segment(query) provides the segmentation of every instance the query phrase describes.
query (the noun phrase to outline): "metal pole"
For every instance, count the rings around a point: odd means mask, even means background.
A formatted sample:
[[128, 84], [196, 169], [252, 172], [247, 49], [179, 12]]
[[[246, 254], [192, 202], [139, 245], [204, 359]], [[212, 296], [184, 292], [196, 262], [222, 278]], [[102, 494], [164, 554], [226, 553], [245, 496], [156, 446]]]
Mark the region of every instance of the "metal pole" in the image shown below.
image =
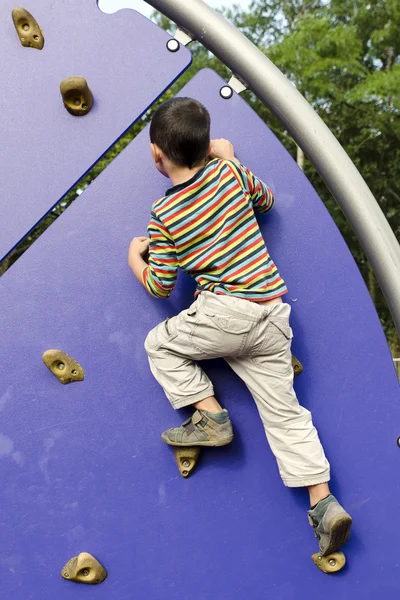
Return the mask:
[[236, 74], [279, 119], [316, 168], [352, 226], [362, 245], [384, 294], [398, 331], [400, 334], [400, 247], [384, 215], [365, 182], [345, 151], [328, 128], [304, 98], [271, 61], [231, 24], [201, 0], [146, 0], [150, 4], [199, 41]]

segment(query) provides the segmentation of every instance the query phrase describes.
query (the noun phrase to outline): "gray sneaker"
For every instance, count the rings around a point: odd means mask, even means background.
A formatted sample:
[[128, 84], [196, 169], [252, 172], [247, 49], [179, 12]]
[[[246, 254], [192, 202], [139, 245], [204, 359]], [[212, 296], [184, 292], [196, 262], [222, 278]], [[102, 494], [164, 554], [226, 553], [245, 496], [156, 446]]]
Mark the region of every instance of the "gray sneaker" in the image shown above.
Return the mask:
[[165, 443], [174, 446], [221, 446], [229, 444], [233, 438], [232, 424], [229, 418], [222, 424], [216, 422], [207, 414], [202, 411], [197, 410], [192, 417], [183, 423], [181, 427], [169, 429], [163, 433], [161, 437]]
[[333, 495], [331, 495], [319, 502], [314, 509], [308, 511], [310, 525], [314, 527], [314, 531], [319, 543], [320, 553], [324, 556], [328, 555], [336, 551], [346, 543], [350, 536], [350, 530], [352, 522], [350, 515], [346, 512]]

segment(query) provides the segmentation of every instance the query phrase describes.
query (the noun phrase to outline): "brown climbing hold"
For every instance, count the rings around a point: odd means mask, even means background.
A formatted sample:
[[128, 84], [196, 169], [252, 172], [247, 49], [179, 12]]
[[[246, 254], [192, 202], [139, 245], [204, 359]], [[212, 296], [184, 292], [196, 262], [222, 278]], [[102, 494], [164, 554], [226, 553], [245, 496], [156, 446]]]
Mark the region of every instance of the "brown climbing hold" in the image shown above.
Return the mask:
[[71, 357], [63, 351], [54, 349], [50, 349], [43, 353], [42, 360], [46, 365], [62, 384], [67, 384], [72, 382], [84, 380], [84, 372], [82, 367]]
[[323, 556], [318, 553], [312, 555], [312, 559], [314, 563], [319, 569], [325, 573], [330, 574], [340, 571], [345, 566], [346, 562], [345, 555], [341, 552], [336, 552], [326, 556]]
[[102, 583], [107, 577], [107, 571], [90, 553], [82, 552], [77, 556], [68, 561], [61, 571], [61, 575], [64, 579], [75, 582], [96, 585]]
[[73, 76], [63, 80], [60, 85], [60, 90], [66, 110], [71, 114], [75, 116], [82, 116], [87, 114], [91, 110], [93, 103], [93, 95], [85, 79], [80, 76]]
[[174, 446], [174, 452], [177, 464], [180, 472], [183, 477], [186, 478], [191, 474], [195, 466], [200, 453], [200, 447], [196, 446], [186, 447], [180, 447]]
[[25, 47], [32, 47], [41, 50], [44, 45], [44, 35], [39, 25], [33, 16], [25, 8], [17, 8], [12, 11], [12, 16], [14, 24], [22, 45]]
[[304, 369], [303, 370], [303, 366], [301, 363], [296, 357], [292, 356], [292, 365], [294, 373], [294, 376], [296, 376], [300, 374]]

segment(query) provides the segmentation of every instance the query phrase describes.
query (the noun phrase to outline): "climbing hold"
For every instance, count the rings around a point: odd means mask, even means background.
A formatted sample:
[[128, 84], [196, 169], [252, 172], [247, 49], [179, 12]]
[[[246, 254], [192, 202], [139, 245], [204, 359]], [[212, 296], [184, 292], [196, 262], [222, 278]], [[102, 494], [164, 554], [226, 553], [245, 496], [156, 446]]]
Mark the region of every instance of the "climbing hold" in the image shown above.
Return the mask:
[[25, 47], [32, 47], [41, 50], [44, 45], [44, 36], [40, 27], [35, 19], [28, 11], [23, 8], [17, 8], [12, 11], [12, 16], [14, 24], [22, 45]]
[[183, 477], [186, 478], [191, 474], [195, 466], [200, 453], [200, 447], [192, 446], [194, 447], [174, 447], [174, 452], [176, 461], [180, 472]]
[[54, 349], [50, 349], [43, 353], [42, 360], [46, 365], [62, 384], [67, 384], [76, 381], [82, 381], [84, 378], [84, 373], [83, 369], [76, 361], [63, 351]]
[[325, 573], [329, 574], [337, 572], [341, 570], [346, 565], [346, 560], [345, 555], [341, 552], [337, 552], [326, 556], [323, 556], [318, 553], [312, 555], [312, 559], [314, 563], [321, 570]]
[[294, 376], [296, 376], [300, 374], [304, 369], [303, 370], [303, 366], [301, 363], [296, 357], [292, 356], [292, 365], [294, 373]]
[[107, 571], [90, 553], [83, 552], [69, 560], [63, 568], [61, 572], [62, 577], [67, 580], [82, 583], [94, 585], [102, 583], [107, 577]]
[[87, 114], [91, 110], [93, 103], [93, 95], [85, 79], [80, 76], [73, 76], [63, 80], [60, 85], [60, 90], [65, 107], [69, 113], [75, 116], [82, 116]]

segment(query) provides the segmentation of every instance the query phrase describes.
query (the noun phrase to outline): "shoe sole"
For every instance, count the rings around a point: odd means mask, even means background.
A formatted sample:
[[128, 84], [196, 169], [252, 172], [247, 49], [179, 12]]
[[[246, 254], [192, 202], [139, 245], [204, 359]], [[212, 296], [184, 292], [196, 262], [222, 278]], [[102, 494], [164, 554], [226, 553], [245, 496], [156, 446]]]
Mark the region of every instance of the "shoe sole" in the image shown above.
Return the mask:
[[232, 442], [234, 436], [233, 435], [229, 437], [219, 441], [215, 440], [216, 441], [208, 441], [188, 443], [173, 442], [167, 437], [162, 434], [161, 439], [167, 444], [172, 446], [181, 447], [199, 447], [203, 446], [208, 447], [219, 447], [227, 445]]
[[339, 515], [333, 522], [331, 528], [331, 532], [328, 546], [321, 555], [326, 556], [338, 550], [349, 540], [350, 536], [350, 531], [352, 523], [352, 518], [347, 514]]

